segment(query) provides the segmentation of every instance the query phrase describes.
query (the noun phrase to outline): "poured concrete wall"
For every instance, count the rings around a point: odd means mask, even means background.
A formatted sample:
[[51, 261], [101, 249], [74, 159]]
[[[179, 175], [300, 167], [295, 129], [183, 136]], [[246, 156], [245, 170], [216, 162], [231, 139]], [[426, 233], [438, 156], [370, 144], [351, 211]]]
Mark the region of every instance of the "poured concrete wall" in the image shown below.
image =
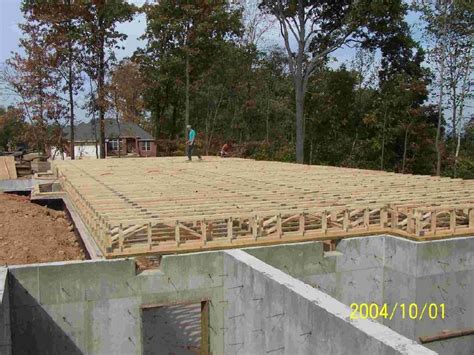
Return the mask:
[[216, 354], [223, 354], [223, 341], [222, 332], [217, 330], [223, 327], [222, 278], [222, 253], [201, 253], [195, 254], [163, 257], [161, 270], [147, 271], [136, 275], [134, 260], [73, 262], [11, 267], [10, 272], [11, 319], [13, 348], [14, 353], [27, 353], [108, 354], [112, 353], [131, 354], [142, 354], [142, 336], [140, 306], [152, 304], [166, 304], [198, 302], [202, 300], [212, 300], [209, 317], [215, 331], [210, 333], [210, 349]]
[[[396, 303], [417, 304], [421, 310], [424, 304], [446, 304], [446, 318], [429, 319], [427, 316], [420, 320], [403, 319], [399, 311], [392, 320], [378, 319], [401, 334], [416, 340], [421, 336], [433, 335], [446, 329], [454, 330], [474, 327], [474, 238], [458, 238], [438, 241], [422, 242], [414, 242], [400, 238], [388, 236], [355, 238], [342, 240], [337, 247], [337, 252], [324, 253], [322, 243], [313, 242], [280, 246], [244, 249], [249, 253], [347, 304], [356, 303], [386, 303], [392, 308]], [[474, 335], [463, 337], [427, 344], [427, 347], [444, 354], [474, 354]]]
[[343, 240], [339, 243], [336, 252], [324, 253], [322, 242], [312, 242], [266, 247], [249, 248], [244, 250], [265, 262], [325, 292], [346, 304], [368, 302], [381, 303], [382, 299], [384, 255], [384, 238], [354, 238]]
[[[399, 319], [389, 326], [402, 333], [414, 338], [421, 336], [433, 335], [444, 330], [457, 330], [465, 328], [474, 328], [474, 238], [459, 238], [447, 240], [416, 243], [396, 238], [385, 238], [384, 298], [387, 303], [403, 302], [421, 305], [434, 303], [438, 304], [445, 304], [446, 316], [443, 320], [439, 317], [433, 320], [428, 317], [415, 321]], [[442, 354], [474, 354], [474, 335], [471, 335], [427, 344], [426, 346]]]
[[226, 251], [224, 259], [224, 271], [226, 275], [224, 285], [227, 304], [225, 311], [225, 354], [349, 354], [433, 354], [433, 352], [400, 335], [386, 327], [375, 322], [349, 319], [350, 309], [337, 300], [242, 251]]
[[[12, 339], [14, 353], [80, 353], [101, 354], [116, 353], [139, 354], [150, 344], [143, 337], [141, 306], [199, 302], [209, 299], [210, 349], [214, 354], [232, 353], [243, 350], [264, 353], [281, 352], [281, 347], [292, 350], [301, 345], [304, 352], [316, 345], [324, 354], [326, 350], [343, 353], [362, 346], [382, 352], [402, 351], [395, 346], [402, 337], [384, 331], [372, 335], [374, 321], [347, 321], [348, 309], [322, 291], [345, 303], [425, 303], [445, 303], [447, 317], [443, 321], [427, 319], [416, 321], [396, 317], [386, 325], [413, 339], [443, 330], [474, 327], [473, 301], [474, 238], [458, 238], [447, 241], [416, 243], [393, 237], [369, 237], [344, 240], [338, 245], [338, 252], [323, 253], [321, 243], [306, 243], [247, 249], [250, 253], [283, 271], [275, 280], [274, 268], [253, 258], [250, 263], [226, 255], [237, 251], [198, 253], [164, 257], [159, 270], [150, 270], [136, 275], [134, 260], [113, 260], [57, 263], [10, 267], [7, 274], [0, 269], [0, 291], [6, 285], [0, 297], [0, 342], [3, 346], [1, 354], [8, 353]], [[469, 336], [428, 344], [427, 346], [443, 354], [465, 354], [474, 352], [473, 337]], [[307, 283], [295, 284], [295, 280], [285, 272]], [[387, 344], [380, 334], [392, 339]]]
[[5, 267], [0, 267], [0, 355], [11, 355], [11, 343], [10, 320], [9, 293], [8, 287], [7, 276], [8, 271]]

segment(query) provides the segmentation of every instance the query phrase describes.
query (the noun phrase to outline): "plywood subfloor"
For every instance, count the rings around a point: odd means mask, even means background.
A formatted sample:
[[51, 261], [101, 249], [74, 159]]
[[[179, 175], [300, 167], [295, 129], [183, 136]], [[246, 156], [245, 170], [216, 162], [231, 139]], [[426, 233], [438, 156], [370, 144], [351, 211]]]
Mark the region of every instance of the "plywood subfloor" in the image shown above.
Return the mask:
[[469, 232], [474, 202], [474, 181], [426, 176], [403, 175], [376, 171], [237, 159], [223, 159], [206, 156], [203, 161], [187, 162], [184, 157], [168, 158], [151, 158], [68, 161], [55, 162], [54, 166], [64, 188], [72, 197], [87, 223], [109, 251], [124, 253], [132, 246], [141, 245], [146, 252], [159, 245], [163, 248], [197, 242], [206, 247], [221, 238], [227, 243], [235, 243], [235, 239], [251, 238], [255, 243], [259, 238], [275, 234], [280, 240], [286, 225], [290, 235], [302, 237], [317, 229], [326, 234], [331, 227], [340, 228], [343, 233], [352, 230], [358, 233], [383, 230], [392, 223], [392, 228], [400, 227], [401, 232], [421, 236], [431, 233], [441, 235], [455, 234], [456, 229], [465, 228], [464, 232]]

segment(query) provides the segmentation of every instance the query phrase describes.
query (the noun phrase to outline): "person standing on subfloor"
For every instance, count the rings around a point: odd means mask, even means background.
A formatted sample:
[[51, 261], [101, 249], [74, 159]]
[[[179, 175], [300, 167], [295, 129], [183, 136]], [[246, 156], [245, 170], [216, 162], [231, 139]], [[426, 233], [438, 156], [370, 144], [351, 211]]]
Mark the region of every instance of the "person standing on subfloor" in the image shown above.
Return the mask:
[[[192, 155], [195, 148], [196, 138], [196, 133], [194, 129], [192, 129], [191, 125], [187, 125], [188, 136], [187, 145], [187, 150], [188, 160], [191, 161], [192, 159]], [[202, 160], [202, 158], [198, 152], [196, 150], [196, 155], [198, 156], [199, 160]]]

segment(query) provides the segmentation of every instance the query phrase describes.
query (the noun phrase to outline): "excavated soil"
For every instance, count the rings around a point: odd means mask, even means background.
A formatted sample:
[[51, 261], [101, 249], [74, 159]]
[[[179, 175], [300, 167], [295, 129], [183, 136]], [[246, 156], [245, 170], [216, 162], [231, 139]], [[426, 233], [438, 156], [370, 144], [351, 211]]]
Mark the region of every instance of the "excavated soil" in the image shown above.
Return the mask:
[[0, 265], [26, 264], [57, 261], [82, 260], [86, 257], [80, 242], [74, 232], [74, 227], [64, 212], [55, 210], [32, 203], [28, 197], [0, 193]]

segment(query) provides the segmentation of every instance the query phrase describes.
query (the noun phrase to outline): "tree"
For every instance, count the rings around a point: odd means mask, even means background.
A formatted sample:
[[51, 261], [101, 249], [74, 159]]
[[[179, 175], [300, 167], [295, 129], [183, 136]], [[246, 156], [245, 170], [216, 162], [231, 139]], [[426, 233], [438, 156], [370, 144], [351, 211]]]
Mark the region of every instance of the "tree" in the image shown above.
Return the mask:
[[274, 19], [266, 13], [259, 9], [260, 0], [241, 0], [240, 4], [242, 8], [242, 19], [244, 30], [241, 39], [241, 43], [245, 46], [252, 45], [256, 47], [262, 42], [264, 35], [274, 26]]
[[46, 40], [54, 49], [56, 53], [56, 69], [64, 83], [63, 92], [67, 93], [67, 98], [69, 109], [70, 143], [69, 150], [71, 159], [75, 158], [74, 140], [75, 104], [75, 98], [82, 85], [82, 67], [81, 54], [82, 50], [80, 40], [81, 17], [84, 16], [85, 7], [83, 2], [79, 1], [65, 0], [53, 2], [46, 2], [27, 0], [23, 0], [22, 6], [24, 12], [27, 11], [30, 15], [30, 20], [34, 19], [37, 26], [41, 26], [47, 28]]
[[21, 110], [17, 108], [13, 107], [9, 107], [6, 109], [0, 106], [0, 148], [6, 151], [13, 149], [20, 143], [22, 142], [23, 134], [25, 130], [25, 124], [23, 120], [23, 115]]
[[124, 60], [112, 70], [109, 90], [113, 104], [114, 110], [123, 121], [133, 122], [143, 126], [145, 125], [144, 118], [144, 105], [143, 96], [145, 89], [145, 83], [140, 72], [139, 65], [129, 60]]
[[[296, 159], [298, 163], [304, 163], [304, 147], [305, 133], [304, 104], [308, 80], [315, 70], [320, 69], [330, 54], [349, 42], [362, 42], [366, 45], [375, 45], [383, 41], [385, 34], [397, 30], [397, 24], [403, 22], [403, 17], [406, 12], [406, 7], [400, 1], [384, 2], [360, 1], [344, 1], [322, 0], [315, 1], [299, 0], [262, 0], [261, 7], [276, 17], [280, 25], [280, 30], [288, 56], [289, 67], [294, 83], [296, 111]], [[294, 52], [292, 46], [292, 41], [296, 42], [296, 51]]]
[[8, 67], [3, 74], [5, 80], [20, 99], [22, 109], [30, 123], [38, 151], [45, 152], [48, 145], [60, 143], [61, 135], [58, 131], [53, 132], [48, 129], [51, 122], [61, 125], [64, 109], [60, 95], [61, 79], [56, 69], [58, 61], [58, 54], [55, 48], [49, 40], [48, 27], [36, 18], [30, 6], [22, 6], [23, 15], [27, 21], [19, 25], [23, 35], [20, 41], [20, 46], [24, 51], [24, 56], [16, 53], [7, 62]]
[[[190, 1], [180, 4], [170, 0], [164, 0], [154, 5], [150, 5], [145, 8], [147, 16], [147, 29], [144, 37], [147, 41], [146, 49], [136, 54], [147, 64], [147, 69], [158, 70], [162, 69], [164, 65], [178, 69], [182, 64], [182, 74], [176, 77], [184, 81], [184, 126], [189, 125], [190, 103], [190, 92], [195, 83], [194, 78], [198, 72], [206, 71], [212, 64], [215, 56], [219, 53], [220, 48], [228, 41], [241, 31], [240, 11], [231, 10], [227, 2], [223, 0], [209, 2], [204, 0]], [[167, 95], [174, 83], [160, 83], [160, 90], [162, 94]], [[178, 103], [172, 105], [176, 108]]]
[[[445, 108], [444, 96], [445, 94], [446, 77], [450, 74], [451, 80], [451, 88], [454, 100], [453, 103], [453, 129], [455, 134], [457, 127], [457, 106], [456, 90], [458, 81], [457, 74], [457, 56], [449, 55], [449, 50], [465, 45], [456, 32], [465, 30], [457, 24], [459, 18], [458, 5], [465, 3], [461, 0], [453, 0], [437, 1], [433, 0], [431, 1], [420, 1], [416, 3], [415, 9], [421, 10], [422, 16], [426, 24], [425, 32], [426, 38], [430, 41], [428, 52], [436, 72], [438, 84], [437, 88], [438, 92], [438, 123], [436, 135], [435, 146], [437, 154], [436, 175], [441, 175], [441, 135], [443, 112]], [[447, 71], [448, 61], [451, 61], [450, 70]], [[472, 41], [472, 37], [467, 40]], [[455, 48], [450, 48], [450, 44]], [[465, 23], [469, 27], [469, 23]], [[472, 50], [472, 43], [470, 45]]]
[[457, 164], [460, 150], [461, 138], [461, 134], [464, 123], [464, 109], [467, 101], [472, 95], [471, 89], [472, 70], [474, 47], [472, 37], [472, 31], [470, 27], [474, 21], [474, 6], [464, 1], [454, 1], [450, 7], [446, 19], [448, 29], [446, 33], [446, 77], [448, 98], [451, 112], [452, 148], [454, 157], [453, 162], [453, 176], [456, 177], [457, 173]]
[[132, 20], [135, 11], [135, 7], [129, 4], [124, 0], [96, 0], [91, 2], [86, 2], [87, 10], [82, 18], [83, 24], [82, 31], [83, 45], [85, 52], [84, 59], [85, 71], [94, 82], [96, 94], [90, 97], [95, 101], [89, 108], [98, 111], [100, 157], [105, 159], [105, 134], [104, 119], [109, 106], [106, 81], [113, 63], [116, 59], [114, 50], [118, 48], [121, 41], [128, 37], [117, 30], [117, 24]]
[[[380, 84], [381, 98], [383, 102], [384, 128], [387, 121], [387, 115], [393, 119], [395, 118], [403, 133], [403, 151], [401, 173], [405, 172], [407, 157], [407, 152], [411, 130], [424, 119], [421, 106], [428, 97], [428, 93], [427, 86], [430, 82], [430, 71], [422, 67], [424, 59], [424, 51], [410, 38], [407, 27], [404, 31], [400, 31], [399, 35], [383, 44], [381, 48], [382, 52], [382, 58], [381, 69], [379, 74]], [[382, 152], [384, 149], [384, 145], [382, 145]]]
[[355, 90], [356, 82], [356, 77], [355, 73], [349, 71], [344, 67], [337, 70], [331, 70], [327, 69], [318, 72], [310, 78], [308, 85], [308, 94], [305, 114], [307, 118], [307, 126], [311, 139], [307, 144], [311, 158], [311, 161], [320, 164], [334, 164], [339, 165], [344, 163], [345, 157], [349, 156], [352, 144], [351, 140], [352, 136], [351, 132], [355, 132], [359, 123], [357, 117], [353, 115], [355, 107], [356, 94]]

